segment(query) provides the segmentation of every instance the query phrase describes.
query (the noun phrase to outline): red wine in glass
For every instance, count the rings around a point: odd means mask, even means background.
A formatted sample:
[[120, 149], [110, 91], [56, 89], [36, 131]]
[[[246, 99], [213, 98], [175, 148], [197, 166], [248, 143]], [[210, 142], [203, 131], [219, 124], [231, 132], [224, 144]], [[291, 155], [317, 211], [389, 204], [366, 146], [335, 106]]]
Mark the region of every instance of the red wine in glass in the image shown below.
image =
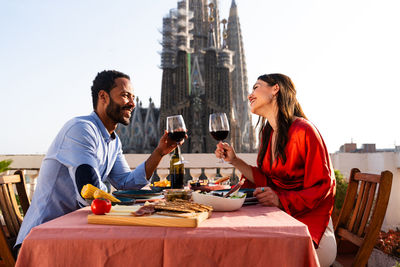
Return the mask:
[[177, 147], [179, 155], [179, 161], [175, 163], [176, 165], [180, 164], [187, 163], [187, 161], [184, 161], [182, 156], [181, 156], [179, 143], [183, 140], [186, 134], [186, 128], [184, 120], [182, 116], [183, 115], [177, 115], [173, 116], [168, 116], [166, 119], [166, 129], [168, 133], [168, 137], [174, 141], [177, 142]]
[[210, 133], [214, 139], [216, 139], [218, 141], [222, 141], [227, 138], [227, 137], [229, 133], [229, 131], [223, 130], [221, 131], [214, 131], [210, 132]]
[[[209, 121], [209, 130], [212, 137], [221, 142], [222, 141], [227, 138], [227, 137], [229, 133], [229, 122], [225, 113], [212, 113], [214, 114], [210, 114]], [[222, 158], [218, 163], [223, 163], [225, 162]]]
[[183, 140], [185, 136], [186, 132], [182, 131], [177, 131], [173, 132], [169, 132], [168, 135], [169, 138], [177, 142], [179, 142]]

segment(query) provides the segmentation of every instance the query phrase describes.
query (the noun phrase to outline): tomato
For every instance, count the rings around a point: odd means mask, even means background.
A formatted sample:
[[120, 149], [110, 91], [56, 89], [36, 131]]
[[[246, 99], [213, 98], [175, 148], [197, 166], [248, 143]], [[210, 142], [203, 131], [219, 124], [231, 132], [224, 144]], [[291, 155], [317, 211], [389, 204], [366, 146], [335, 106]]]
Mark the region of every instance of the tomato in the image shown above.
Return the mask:
[[99, 199], [94, 199], [91, 204], [91, 209], [94, 214], [99, 215], [103, 215], [106, 213], [110, 212], [111, 208], [112, 205], [110, 200], [106, 199], [102, 199], [98, 198]]

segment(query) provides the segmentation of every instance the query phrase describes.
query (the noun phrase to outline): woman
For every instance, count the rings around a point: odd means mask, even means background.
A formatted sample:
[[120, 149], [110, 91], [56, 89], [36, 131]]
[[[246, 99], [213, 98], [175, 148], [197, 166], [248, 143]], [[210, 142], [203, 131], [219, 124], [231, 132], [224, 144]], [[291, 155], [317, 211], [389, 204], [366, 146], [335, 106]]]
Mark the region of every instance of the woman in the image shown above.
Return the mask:
[[322, 138], [318, 131], [306, 118], [296, 98], [296, 91], [294, 85], [289, 77], [282, 74], [261, 75], [253, 87], [253, 92], [248, 96], [252, 113], [259, 115], [262, 122], [260, 133], [260, 148], [257, 160], [257, 167], [252, 167], [236, 156], [234, 149], [228, 143], [219, 143], [215, 152], [216, 156], [229, 162], [242, 173], [246, 180], [245, 184], [249, 187], [256, 187], [254, 194], [263, 206], [275, 206], [283, 210], [298, 220], [307, 225], [315, 246], [321, 266], [331, 266], [336, 256], [336, 244], [331, 217], [334, 202], [335, 186], [334, 173], [326, 147]]

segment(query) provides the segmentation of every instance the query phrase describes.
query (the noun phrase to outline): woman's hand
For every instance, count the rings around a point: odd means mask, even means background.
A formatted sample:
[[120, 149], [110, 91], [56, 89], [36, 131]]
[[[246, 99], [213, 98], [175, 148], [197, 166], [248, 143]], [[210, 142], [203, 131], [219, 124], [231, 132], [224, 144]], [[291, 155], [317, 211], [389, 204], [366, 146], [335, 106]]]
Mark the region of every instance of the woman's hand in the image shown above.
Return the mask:
[[282, 205], [277, 194], [269, 187], [259, 187], [254, 190], [253, 194], [263, 206], [274, 206], [280, 208], [282, 208]]
[[217, 147], [215, 151], [215, 154], [217, 158], [222, 158], [226, 161], [233, 165], [238, 171], [240, 171], [243, 176], [247, 178], [250, 182], [254, 183], [254, 181], [252, 167], [249, 165], [244, 161], [238, 157], [236, 155], [234, 148], [227, 143], [223, 143], [221, 142], [217, 144]]
[[226, 161], [230, 163], [231, 163], [237, 158], [236, 155], [236, 154], [232, 146], [231, 146], [227, 143], [225, 143], [219, 142], [215, 151], [215, 154], [217, 158], [222, 158]]

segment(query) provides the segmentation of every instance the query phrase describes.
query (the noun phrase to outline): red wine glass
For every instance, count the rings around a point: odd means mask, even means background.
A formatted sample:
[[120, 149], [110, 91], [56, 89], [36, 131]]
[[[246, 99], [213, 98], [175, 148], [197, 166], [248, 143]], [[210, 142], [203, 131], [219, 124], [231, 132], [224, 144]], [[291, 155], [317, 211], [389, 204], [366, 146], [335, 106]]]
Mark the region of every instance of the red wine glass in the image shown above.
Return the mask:
[[188, 161], [184, 161], [183, 157], [181, 155], [180, 147], [179, 143], [184, 139], [187, 131], [184, 120], [182, 116], [183, 115], [176, 115], [174, 116], [170, 116], [166, 118], [166, 129], [168, 133], [168, 137], [173, 140], [177, 142], [178, 146], [177, 147], [179, 155], [179, 161], [174, 164], [176, 165], [186, 163]]
[[[214, 114], [210, 114], [209, 121], [209, 131], [213, 138], [220, 142], [221, 142], [225, 139], [226, 139], [229, 133], [229, 122], [226, 113], [212, 113]], [[217, 163], [224, 163], [226, 162], [222, 159]]]

